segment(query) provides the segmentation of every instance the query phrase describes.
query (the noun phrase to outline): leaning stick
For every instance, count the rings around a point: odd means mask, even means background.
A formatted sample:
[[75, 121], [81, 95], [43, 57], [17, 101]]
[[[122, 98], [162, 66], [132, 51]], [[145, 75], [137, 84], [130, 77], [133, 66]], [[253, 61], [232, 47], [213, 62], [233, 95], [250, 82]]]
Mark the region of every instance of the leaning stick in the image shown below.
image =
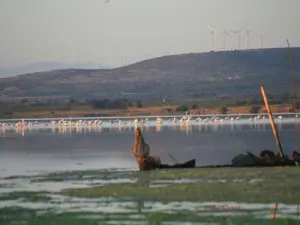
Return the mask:
[[272, 129], [273, 133], [277, 146], [278, 146], [280, 155], [283, 160], [284, 156], [281, 144], [277, 130], [275, 124], [272, 113], [270, 107], [268, 103], [267, 97], [264, 89], [264, 85], [261, 85], [261, 92], [264, 100], [265, 106], [267, 110], [268, 114]]

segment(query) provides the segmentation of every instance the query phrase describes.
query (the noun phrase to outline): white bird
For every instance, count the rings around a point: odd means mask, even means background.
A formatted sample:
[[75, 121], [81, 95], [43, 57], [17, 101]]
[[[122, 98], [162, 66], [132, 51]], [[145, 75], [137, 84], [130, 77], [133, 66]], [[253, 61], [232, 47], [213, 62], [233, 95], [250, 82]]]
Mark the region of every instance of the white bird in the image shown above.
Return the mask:
[[156, 121], [157, 124], [162, 124], [162, 119], [161, 118], [157, 118]]
[[138, 122], [139, 123], [138, 119], [135, 119], [134, 122], [135, 126], [138, 126]]

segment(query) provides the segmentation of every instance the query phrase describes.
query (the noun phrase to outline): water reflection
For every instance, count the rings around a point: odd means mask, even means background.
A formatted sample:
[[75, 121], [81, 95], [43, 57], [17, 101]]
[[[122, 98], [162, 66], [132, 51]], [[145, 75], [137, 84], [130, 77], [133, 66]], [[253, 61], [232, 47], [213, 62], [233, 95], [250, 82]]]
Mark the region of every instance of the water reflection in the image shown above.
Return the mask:
[[156, 124], [156, 132], [161, 132], [162, 128], [162, 124]]
[[[0, 153], [0, 162], [5, 170], [12, 167], [26, 172], [26, 168], [36, 167], [44, 169], [47, 164], [50, 168], [64, 166], [79, 168], [85, 167], [89, 169], [92, 165], [98, 168], [100, 166], [106, 168], [135, 168], [136, 164], [130, 150], [134, 142], [133, 133], [136, 125], [130, 124], [124, 125], [104, 123], [96, 126], [64, 126], [39, 124], [29, 127], [5, 127], [0, 129], [1, 150]], [[245, 151], [250, 151], [254, 154], [258, 154], [261, 150], [266, 149], [275, 150], [276, 146], [270, 125], [261, 123], [241, 123], [228, 121], [221, 124], [209, 123], [198, 123], [190, 122], [189, 124], [169, 123], [163, 123], [158, 125], [154, 122], [141, 126], [146, 141], [149, 145], [151, 150], [151, 154], [161, 157], [162, 161], [166, 163], [174, 163], [166, 152], [168, 152], [180, 161], [184, 161], [195, 158], [198, 165], [226, 164], [231, 162], [233, 157]], [[294, 142], [294, 125], [283, 123], [278, 126], [282, 145], [286, 154], [290, 154], [295, 149]]]
[[[169, 121], [158, 123], [154, 121], [149, 121], [142, 123], [123, 123], [101, 122], [102, 123], [88, 125], [84, 124], [68, 124], [66, 125], [46, 123], [31, 123], [30, 125], [16, 126], [7, 123], [1, 127], [0, 134], [4, 136], [8, 133], [12, 133], [13, 132], [19, 135], [23, 136], [29, 133], [35, 133], [47, 130], [51, 130], [52, 133], [66, 134], [81, 133], [102, 133], [103, 131], [116, 132], [133, 132], [134, 128], [138, 126], [145, 131], [148, 131], [154, 127], [157, 133], [167, 131], [167, 130], [184, 133], [188, 136], [194, 132], [212, 132], [235, 131], [235, 132], [242, 131], [249, 131], [253, 130], [262, 131], [270, 130], [271, 128], [268, 120], [257, 122], [246, 120], [233, 121], [229, 120], [220, 122], [208, 121], [204, 122], [198, 121], [179, 122]], [[284, 122], [277, 121], [276, 125], [279, 132], [288, 128], [292, 124], [298, 125], [298, 121], [291, 119]]]

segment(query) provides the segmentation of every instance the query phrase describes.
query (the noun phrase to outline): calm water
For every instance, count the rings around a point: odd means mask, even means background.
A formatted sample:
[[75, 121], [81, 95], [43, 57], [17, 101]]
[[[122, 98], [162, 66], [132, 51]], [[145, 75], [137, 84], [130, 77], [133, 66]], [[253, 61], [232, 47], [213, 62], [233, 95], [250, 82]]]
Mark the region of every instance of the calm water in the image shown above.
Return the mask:
[[[134, 126], [122, 126], [106, 124], [95, 127], [55, 127], [50, 125], [38, 124], [37, 126], [24, 129], [0, 129], [0, 175], [18, 175], [43, 171], [97, 169], [117, 168], [122, 169], [133, 169], [137, 167], [130, 150], [133, 143]], [[181, 126], [172, 124], [160, 125], [151, 124], [143, 128], [145, 140], [150, 146], [152, 155], [160, 156], [164, 162], [173, 163], [166, 152], [170, 153], [179, 161], [183, 161], [196, 158], [197, 166], [215, 164], [228, 164], [234, 156], [245, 151], [250, 151], [257, 155], [263, 149], [277, 150], [270, 125], [266, 119], [265, 123], [254, 124], [247, 121], [231, 122], [224, 124], [194, 124]], [[290, 122], [277, 124], [284, 151], [288, 154], [295, 149], [294, 132], [294, 124]]]
[[[129, 171], [138, 169], [130, 150], [133, 143], [134, 126], [121, 126], [105, 123], [101, 126], [95, 127], [61, 127], [41, 124], [25, 129], [0, 129], [0, 141], [1, 145], [0, 154], [0, 193], [5, 194], [17, 191], [49, 191], [52, 199], [48, 206], [54, 207], [60, 205], [58, 212], [71, 212], [70, 204], [77, 204], [88, 210], [104, 211], [121, 213], [129, 206], [124, 203], [115, 203], [109, 209], [91, 200], [68, 199], [69, 203], [63, 207], [62, 203], [67, 200], [57, 193], [63, 189], [68, 188], [87, 187], [90, 179], [54, 182], [33, 182], [31, 178], [22, 177], [10, 179], [5, 179], [10, 176], [18, 176], [22, 175], [43, 177], [47, 173], [57, 171], [83, 171], [99, 169], [113, 169], [117, 171]], [[174, 163], [168, 156], [166, 152], [171, 153], [179, 162], [195, 158], [198, 166], [216, 164], [228, 164], [235, 155], [247, 151], [257, 154], [264, 149], [277, 150], [272, 132], [267, 120], [259, 123], [254, 123], [246, 121], [229, 122], [222, 124], [195, 124], [180, 126], [166, 123], [157, 127], [154, 122], [142, 128], [146, 142], [150, 145], [151, 154], [160, 156], [165, 163]], [[278, 129], [283, 147], [286, 155], [295, 149], [294, 133], [295, 125], [295, 120], [278, 122]], [[23, 203], [18, 200], [11, 201], [0, 201], [0, 218], [4, 207], [15, 206], [37, 210], [46, 208], [43, 204]], [[269, 205], [243, 206], [260, 211], [260, 207], [269, 212]], [[161, 205], [158, 201], [156, 210], [173, 210], [174, 206]], [[135, 182], [122, 174], [123, 178], [116, 181], [112, 180], [108, 182]], [[294, 212], [297, 206], [287, 205], [282, 207]], [[188, 205], [189, 210], [194, 211], [202, 205], [198, 206]], [[96, 181], [104, 183], [99, 177], [93, 179], [94, 185]], [[128, 224], [133, 224], [130, 218]], [[99, 202], [107, 202], [107, 199]], [[283, 212], [280, 216], [285, 217]]]

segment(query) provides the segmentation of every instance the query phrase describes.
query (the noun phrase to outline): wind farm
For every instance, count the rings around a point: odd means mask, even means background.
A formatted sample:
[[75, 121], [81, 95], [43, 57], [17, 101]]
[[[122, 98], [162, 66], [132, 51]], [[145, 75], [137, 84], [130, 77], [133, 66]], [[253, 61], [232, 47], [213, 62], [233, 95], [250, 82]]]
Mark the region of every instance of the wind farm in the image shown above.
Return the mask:
[[[235, 29], [222, 28], [222, 29], [211, 25], [207, 25], [208, 31], [210, 32], [211, 40], [211, 44], [210, 50], [211, 52], [220, 51], [243, 51], [259, 49], [263, 50], [263, 40], [264, 36], [260, 33], [254, 31], [249, 27], [242, 25]], [[233, 40], [232, 45], [228, 44], [228, 42], [231, 38]], [[257, 38], [258, 42], [253, 41]], [[221, 41], [223, 42], [221, 46]]]

